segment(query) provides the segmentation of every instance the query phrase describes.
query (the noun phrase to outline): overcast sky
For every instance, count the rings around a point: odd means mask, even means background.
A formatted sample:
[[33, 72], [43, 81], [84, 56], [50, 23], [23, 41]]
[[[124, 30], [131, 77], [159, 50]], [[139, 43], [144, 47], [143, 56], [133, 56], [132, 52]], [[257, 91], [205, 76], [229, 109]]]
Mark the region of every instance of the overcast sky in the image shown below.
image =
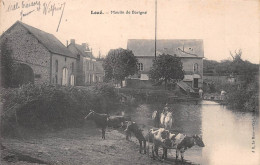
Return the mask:
[[[21, 20], [21, 13], [23, 14], [22, 21], [23, 22], [47, 32], [53, 34], [65, 44], [67, 40], [74, 38], [77, 43], [88, 42], [93, 49], [94, 55], [98, 56], [99, 49], [104, 56], [110, 49], [120, 48], [118, 47], [126, 48], [127, 44], [127, 39], [154, 39], [155, 11], [155, 0], [57, 0], [53, 1], [47, 0], [41, 0], [40, 3], [36, 0], [2, 0], [1, 5], [1, 23], [0, 27], [1, 33], [7, 29], [18, 20]], [[258, 0], [158, 0], [158, 24], [157, 39], [204, 39], [204, 54], [206, 59], [215, 60], [221, 60], [230, 58], [229, 51], [234, 51], [241, 48], [243, 52], [242, 58], [255, 63], [259, 63], [259, 54], [260, 8]], [[104, 14], [100, 15], [91, 14], [91, 11], [99, 11], [102, 10]], [[147, 14], [132, 14], [132, 10], [147, 12]], [[123, 11], [125, 14], [111, 14], [111, 11]], [[56, 9], [52, 16], [51, 5], [55, 4]], [[131, 14], [126, 14], [127, 10], [131, 11]], [[43, 8], [49, 4], [48, 9]], [[62, 13], [63, 7], [65, 12]]]

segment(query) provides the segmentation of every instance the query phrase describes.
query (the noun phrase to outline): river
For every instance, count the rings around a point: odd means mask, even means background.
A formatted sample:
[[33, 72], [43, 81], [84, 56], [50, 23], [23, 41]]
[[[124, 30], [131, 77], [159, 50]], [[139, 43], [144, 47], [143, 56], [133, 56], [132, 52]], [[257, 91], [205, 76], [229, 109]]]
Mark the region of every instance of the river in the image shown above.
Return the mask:
[[[190, 135], [196, 134], [201, 135], [205, 144], [205, 148], [202, 148], [195, 146], [187, 150], [184, 157], [185, 161], [195, 164], [216, 165], [226, 165], [224, 164], [233, 165], [259, 165], [260, 159], [259, 145], [260, 141], [259, 134], [259, 117], [252, 113], [238, 112], [230, 110], [223, 106], [211, 101], [202, 101], [197, 104], [193, 103], [178, 103], [169, 105], [169, 109], [173, 110], [174, 121], [172, 129], [178, 132], [181, 132]], [[140, 126], [145, 132], [154, 125], [151, 116], [153, 111], [163, 109], [164, 105], [162, 104], [140, 104], [140, 105], [132, 109], [131, 116]], [[170, 157], [175, 158], [175, 150], [171, 150], [169, 156]]]

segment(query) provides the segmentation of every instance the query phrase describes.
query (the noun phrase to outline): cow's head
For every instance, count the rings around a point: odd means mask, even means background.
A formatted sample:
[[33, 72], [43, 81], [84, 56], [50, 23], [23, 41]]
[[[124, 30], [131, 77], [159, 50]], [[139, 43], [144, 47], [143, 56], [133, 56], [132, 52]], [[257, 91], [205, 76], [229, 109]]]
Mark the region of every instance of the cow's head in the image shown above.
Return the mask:
[[197, 135], [193, 135], [194, 141], [195, 139], [195, 144], [199, 146], [200, 147], [204, 147], [205, 146], [203, 140], [202, 142], [202, 137]]
[[126, 132], [133, 131], [136, 124], [134, 123], [136, 122], [128, 121], [127, 120], [127, 125], [125, 130]]
[[91, 119], [93, 116], [95, 112], [92, 110], [90, 110], [89, 114], [83, 119]]

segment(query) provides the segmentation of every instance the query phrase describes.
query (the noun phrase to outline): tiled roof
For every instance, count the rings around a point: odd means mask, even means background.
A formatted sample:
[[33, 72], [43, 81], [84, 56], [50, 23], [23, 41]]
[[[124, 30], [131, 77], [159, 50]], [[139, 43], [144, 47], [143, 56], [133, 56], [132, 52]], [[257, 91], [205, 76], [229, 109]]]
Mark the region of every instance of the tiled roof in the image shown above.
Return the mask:
[[76, 58], [76, 56], [71, 53], [66, 46], [61, 43], [53, 34], [48, 33], [41, 30], [28, 25], [19, 21], [18, 20], [15, 24], [19, 23], [20, 24], [24, 27], [34, 36], [38, 39], [40, 43], [44, 46], [51, 52], [56, 54], [63, 55], [69, 57]]
[[[166, 39], [164, 40], [157, 40], [156, 47], [156, 54], [159, 55], [164, 53], [166, 54], [175, 55], [175, 54], [180, 57], [184, 57], [203, 58], [204, 56], [203, 40], [199, 39]], [[132, 50], [135, 56], [154, 56], [155, 45], [155, 41], [151, 39], [129, 39], [127, 45], [127, 49]]]

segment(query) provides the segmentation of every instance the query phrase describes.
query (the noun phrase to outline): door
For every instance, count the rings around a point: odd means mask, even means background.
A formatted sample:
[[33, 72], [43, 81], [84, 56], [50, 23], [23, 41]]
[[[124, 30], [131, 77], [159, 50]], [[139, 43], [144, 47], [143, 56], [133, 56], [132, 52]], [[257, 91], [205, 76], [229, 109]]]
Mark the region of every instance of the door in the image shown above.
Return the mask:
[[193, 81], [193, 88], [198, 88], [198, 78], [194, 78]]

